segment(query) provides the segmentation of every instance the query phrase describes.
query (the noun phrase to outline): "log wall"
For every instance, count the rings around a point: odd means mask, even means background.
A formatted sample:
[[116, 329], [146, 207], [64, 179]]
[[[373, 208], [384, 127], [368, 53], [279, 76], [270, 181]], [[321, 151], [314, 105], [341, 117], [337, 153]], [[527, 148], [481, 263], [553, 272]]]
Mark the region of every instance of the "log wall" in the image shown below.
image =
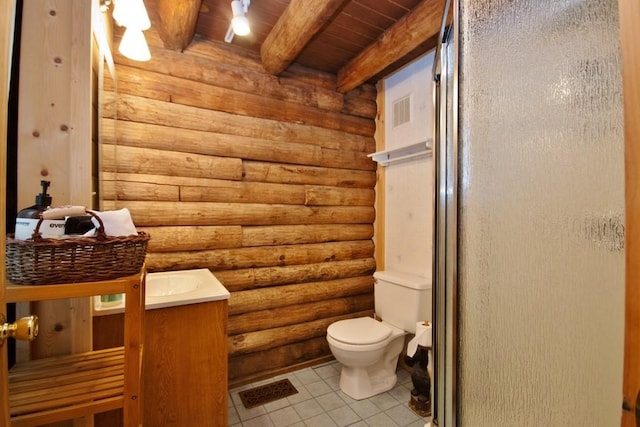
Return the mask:
[[150, 272], [208, 267], [230, 291], [228, 332], [230, 385], [237, 385], [331, 358], [325, 337], [327, 325], [340, 319], [373, 313], [374, 234], [376, 166], [366, 155], [375, 151], [376, 89], [368, 84], [343, 95], [335, 92], [335, 77], [294, 65], [278, 78], [263, 71], [259, 56], [227, 45], [196, 40], [182, 53], [164, 49], [152, 30], [145, 33], [151, 46], [152, 60], [141, 64], [116, 55], [117, 82], [107, 81], [104, 87], [101, 210], [128, 207], [138, 228], [152, 235], [146, 263]]

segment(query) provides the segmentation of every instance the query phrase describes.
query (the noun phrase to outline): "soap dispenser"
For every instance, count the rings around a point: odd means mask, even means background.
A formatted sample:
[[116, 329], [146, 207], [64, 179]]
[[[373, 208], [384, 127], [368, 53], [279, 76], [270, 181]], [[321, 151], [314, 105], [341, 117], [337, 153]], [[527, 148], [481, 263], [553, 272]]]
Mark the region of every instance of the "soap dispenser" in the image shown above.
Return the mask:
[[[35, 204], [19, 211], [16, 218], [15, 237], [16, 240], [23, 240], [30, 239], [40, 218], [42, 212], [49, 208], [52, 202], [52, 197], [47, 192], [50, 185], [50, 181], [41, 180], [42, 192], [35, 197]], [[39, 230], [44, 238], [52, 238], [61, 237], [64, 232], [65, 219], [57, 220], [44, 220], [41, 225]]]

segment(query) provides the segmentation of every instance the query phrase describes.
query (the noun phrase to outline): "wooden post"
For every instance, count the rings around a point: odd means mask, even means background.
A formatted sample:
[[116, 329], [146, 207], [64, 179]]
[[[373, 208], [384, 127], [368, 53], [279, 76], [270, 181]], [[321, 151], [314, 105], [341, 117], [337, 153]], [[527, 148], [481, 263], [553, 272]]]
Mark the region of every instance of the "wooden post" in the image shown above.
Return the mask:
[[[23, 23], [21, 43], [18, 139], [18, 205], [19, 209], [32, 205], [42, 179], [50, 180], [54, 205], [76, 204], [91, 207], [93, 186], [92, 177], [92, 144], [92, 128], [95, 124], [92, 114], [92, 41], [91, 37], [92, 7], [97, 7], [97, 1], [81, 2], [66, 0], [52, 4], [48, 2], [25, 2], [23, 9]], [[41, 338], [32, 344], [32, 353], [35, 357], [91, 350], [90, 304], [87, 298], [77, 300], [48, 302], [33, 304], [34, 311], [39, 312], [43, 321]]]
[[634, 0], [618, 0], [621, 26], [621, 46], [623, 69], [625, 144], [625, 216], [626, 298], [623, 403], [621, 426], [626, 427], [637, 426], [640, 420], [637, 415], [640, 411], [640, 365], [638, 361], [640, 357], [640, 188], [640, 124], [637, 119], [640, 112], [640, 51], [640, 31], [636, 23], [640, 16], [640, 5]]
[[[12, 47], [16, 0], [0, 2], [0, 103], [4, 106], [8, 105], [10, 68]], [[7, 114], [3, 112], [0, 116], [0, 243], [0, 254], [3, 260], [5, 259], [5, 246], [6, 232], [5, 227], [6, 195], [6, 168]], [[0, 346], [0, 425], [9, 425], [8, 394], [8, 378], [6, 366], [8, 365], [7, 344]], [[0, 264], [0, 314], [6, 315], [5, 292], [5, 263]]]

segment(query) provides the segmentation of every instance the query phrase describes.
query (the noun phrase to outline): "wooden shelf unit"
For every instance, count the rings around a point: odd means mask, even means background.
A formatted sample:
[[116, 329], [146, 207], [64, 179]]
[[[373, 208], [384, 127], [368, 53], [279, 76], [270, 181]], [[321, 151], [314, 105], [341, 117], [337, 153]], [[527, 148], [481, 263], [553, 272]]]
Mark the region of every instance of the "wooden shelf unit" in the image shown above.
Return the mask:
[[145, 282], [146, 273], [143, 269], [139, 274], [107, 281], [37, 286], [8, 284], [6, 288], [6, 302], [22, 302], [72, 298], [121, 293], [126, 295], [124, 330], [124, 346], [109, 349], [34, 360], [18, 363], [9, 372], [9, 407], [11, 418], [11, 427], [28, 427], [77, 418], [119, 408], [123, 409], [125, 426], [142, 426], [141, 397], [141, 385]]

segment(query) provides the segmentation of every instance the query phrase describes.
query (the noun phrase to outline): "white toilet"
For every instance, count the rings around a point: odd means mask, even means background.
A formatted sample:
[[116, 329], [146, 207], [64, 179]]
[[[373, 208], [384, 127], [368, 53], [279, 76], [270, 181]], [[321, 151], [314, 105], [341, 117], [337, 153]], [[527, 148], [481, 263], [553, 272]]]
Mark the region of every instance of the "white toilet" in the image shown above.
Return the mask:
[[364, 399], [394, 388], [397, 379], [395, 371], [398, 359], [404, 345], [404, 336], [408, 333], [415, 334], [416, 322], [431, 320], [431, 283], [425, 278], [409, 274], [390, 271], [374, 272], [374, 290], [375, 312], [382, 322], [369, 317], [363, 317], [338, 321], [331, 324], [327, 330], [327, 340], [331, 351], [336, 360], [342, 364], [340, 387], [343, 392], [357, 400]]

